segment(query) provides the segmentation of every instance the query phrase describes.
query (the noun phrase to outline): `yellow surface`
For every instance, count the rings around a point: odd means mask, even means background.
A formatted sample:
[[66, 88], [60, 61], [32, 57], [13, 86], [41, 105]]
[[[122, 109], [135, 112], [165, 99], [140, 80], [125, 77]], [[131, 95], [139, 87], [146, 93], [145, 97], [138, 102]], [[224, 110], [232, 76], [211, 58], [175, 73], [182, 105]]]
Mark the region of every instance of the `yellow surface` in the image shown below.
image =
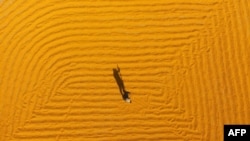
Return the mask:
[[[249, 73], [250, 55], [250, 0], [148, 0], [52, 0], [0, 0], [0, 7], [0, 141], [111, 141], [115, 140], [140, 141], [150, 140], [175, 141], [218, 141], [223, 139], [223, 124], [250, 124], [250, 78]], [[128, 104], [123, 101], [112, 73], [118, 63], [126, 89], [131, 92], [132, 103]]]

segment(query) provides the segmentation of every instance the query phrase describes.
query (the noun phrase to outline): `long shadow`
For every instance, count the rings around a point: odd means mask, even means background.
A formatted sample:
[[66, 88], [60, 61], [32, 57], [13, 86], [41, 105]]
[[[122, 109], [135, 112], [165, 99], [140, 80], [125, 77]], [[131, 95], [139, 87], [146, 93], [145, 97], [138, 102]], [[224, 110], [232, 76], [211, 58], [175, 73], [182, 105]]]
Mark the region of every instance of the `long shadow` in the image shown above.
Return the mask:
[[113, 75], [116, 81], [119, 88], [119, 90], [121, 94], [124, 101], [131, 103], [131, 101], [129, 97], [129, 93], [131, 92], [126, 91], [125, 88], [124, 83], [121, 77], [120, 69], [117, 64], [117, 68], [113, 68]]

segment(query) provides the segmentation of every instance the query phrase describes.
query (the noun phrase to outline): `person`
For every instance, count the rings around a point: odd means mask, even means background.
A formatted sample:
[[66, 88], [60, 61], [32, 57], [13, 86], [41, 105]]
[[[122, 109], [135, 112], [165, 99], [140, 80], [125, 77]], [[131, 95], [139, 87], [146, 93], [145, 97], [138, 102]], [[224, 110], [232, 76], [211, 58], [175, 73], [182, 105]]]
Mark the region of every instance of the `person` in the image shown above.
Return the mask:
[[124, 83], [121, 77], [120, 70], [120, 69], [117, 64], [117, 68], [113, 68], [113, 74], [119, 88], [120, 94], [121, 92], [122, 97], [125, 102], [131, 103], [131, 101], [129, 97], [129, 93], [131, 92], [126, 91], [125, 88]]

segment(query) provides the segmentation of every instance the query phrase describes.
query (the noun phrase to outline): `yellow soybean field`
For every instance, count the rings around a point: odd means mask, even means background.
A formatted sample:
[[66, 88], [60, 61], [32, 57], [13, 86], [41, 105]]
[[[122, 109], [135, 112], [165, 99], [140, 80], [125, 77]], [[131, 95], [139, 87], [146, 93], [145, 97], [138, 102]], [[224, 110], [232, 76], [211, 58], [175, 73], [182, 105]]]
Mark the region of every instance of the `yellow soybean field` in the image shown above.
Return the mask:
[[[144, 141], [218, 141], [223, 140], [223, 124], [250, 124], [250, 20], [250, 0], [244, 0], [144, 0], [13, 0], [0, 0], [0, 141]], [[118, 81], [129, 93], [130, 103], [124, 101], [118, 87]], [[119, 79], [114, 78], [113, 70], [119, 66]]]

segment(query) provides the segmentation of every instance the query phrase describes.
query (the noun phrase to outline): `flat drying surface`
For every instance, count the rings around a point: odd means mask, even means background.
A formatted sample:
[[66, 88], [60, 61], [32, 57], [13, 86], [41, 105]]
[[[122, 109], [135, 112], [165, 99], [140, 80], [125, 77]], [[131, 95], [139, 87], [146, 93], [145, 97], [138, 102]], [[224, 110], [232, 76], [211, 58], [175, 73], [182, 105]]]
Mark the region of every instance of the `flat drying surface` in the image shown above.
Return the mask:
[[[167, 141], [216, 141], [223, 140], [223, 124], [250, 124], [250, 42], [250, 0], [244, 0], [144, 0], [27, 0], [0, 0], [0, 141], [125, 141], [154, 141], [158, 140]], [[130, 93], [132, 104], [123, 101], [113, 74], [113, 68], [117, 67], [118, 63], [126, 89]]]

